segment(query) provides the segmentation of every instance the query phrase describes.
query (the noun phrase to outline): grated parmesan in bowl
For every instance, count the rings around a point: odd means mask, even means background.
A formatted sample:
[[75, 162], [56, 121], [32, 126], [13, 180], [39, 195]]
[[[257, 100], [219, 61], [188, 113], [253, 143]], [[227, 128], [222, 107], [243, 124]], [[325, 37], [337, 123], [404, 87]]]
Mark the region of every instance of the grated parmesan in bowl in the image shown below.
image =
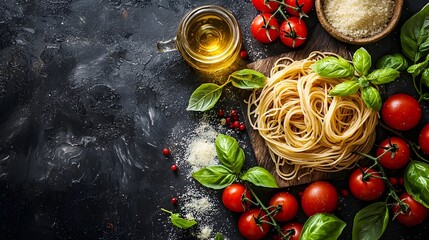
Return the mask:
[[340, 41], [352, 44], [361, 45], [372, 43], [381, 39], [391, 32], [395, 27], [399, 19], [402, 10], [403, 0], [316, 0], [316, 9], [317, 15], [322, 26], [328, 33]]

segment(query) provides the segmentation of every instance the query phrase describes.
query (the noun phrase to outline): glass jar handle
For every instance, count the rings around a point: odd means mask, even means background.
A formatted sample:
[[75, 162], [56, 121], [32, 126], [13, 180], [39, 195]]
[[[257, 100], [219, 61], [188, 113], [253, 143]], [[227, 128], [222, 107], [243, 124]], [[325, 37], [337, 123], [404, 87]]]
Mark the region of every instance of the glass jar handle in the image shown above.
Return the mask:
[[171, 40], [161, 41], [157, 42], [157, 47], [158, 51], [164, 53], [164, 52], [168, 52], [177, 50], [177, 46], [176, 44], [177, 40], [175, 36], [174, 38], [170, 39]]

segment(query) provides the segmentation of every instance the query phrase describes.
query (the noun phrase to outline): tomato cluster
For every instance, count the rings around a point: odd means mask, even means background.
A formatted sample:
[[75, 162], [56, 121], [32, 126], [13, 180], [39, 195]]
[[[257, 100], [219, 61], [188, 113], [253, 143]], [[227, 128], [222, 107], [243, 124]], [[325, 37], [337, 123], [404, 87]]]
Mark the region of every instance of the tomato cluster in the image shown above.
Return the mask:
[[[308, 33], [308, 29], [303, 17], [307, 15], [312, 9], [314, 4], [314, 0], [288, 0], [280, 1], [252, 0], [253, 6], [261, 13], [254, 18], [251, 25], [251, 31], [254, 38], [261, 43], [270, 43], [279, 38], [284, 45], [294, 48], [302, 45], [306, 41]], [[280, 24], [276, 17], [279, 13], [284, 19]]]
[[[416, 130], [421, 121], [422, 115], [422, 109], [418, 101], [408, 94], [399, 93], [389, 96], [383, 104], [381, 110], [381, 117], [386, 129], [390, 130], [396, 136], [388, 137], [377, 144], [376, 155], [376, 159], [380, 166], [380, 171], [373, 168], [376, 166], [356, 168], [351, 174], [349, 178], [349, 187], [350, 191], [356, 198], [366, 201], [372, 201], [380, 198], [386, 193], [386, 185], [390, 185], [389, 188], [395, 188], [398, 184], [403, 186], [404, 182], [403, 177], [391, 177], [386, 179], [387, 175], [384, 169], [389, 173], [399, 173], [407, 167], [411, 160], [412, 151], [420, 151], [429, 156], [429, 124], [426, 124], [420, 131], [418, 139], [418, 146], [402, 136], [402, 132], [412, 130]], [[393, 212], [396, 220], [400, 223], [408, 227], [419, 224], [425, 220], [428, 213], [428, 209], [414, 199], [410, 194], [405, 191], [397, 198], [393, 204]], [[379, 174], [381, 170], [384, 175]], [[391, 191], [388, 196], [392, 195]]]
[[[274, 235], [275, 238], [280, 239], [287, 237], [292, 240], [298, 240], [302, 231], [303, 224], [296, 220], [300, 204], [305, 214], [309, 217], [317, 213], [333, 213], [338, 207], [338, 195], [336, 189], [329, 182], [323, 181], [317, 181], [308, 185], [303, 192], [300, 203], [296, 197], [292, 194], [284, 191], [275, 192], [270, 198], [267, 207], [260, 205], [254, 198], [250, 190], [247, 186], [241, 183], [234, 183], [225, 188], [222, 193], [222, 201], [225, 207], [232, 212], [241, 213], [238, 222], [239, 233], [246, 239], [262, 239], [270, 232], [273, 225], [279, 222], [284, 224], [281, 228], [281, 234], [284, 236]], [[270, 220], [273, 219], [275, 223]]]

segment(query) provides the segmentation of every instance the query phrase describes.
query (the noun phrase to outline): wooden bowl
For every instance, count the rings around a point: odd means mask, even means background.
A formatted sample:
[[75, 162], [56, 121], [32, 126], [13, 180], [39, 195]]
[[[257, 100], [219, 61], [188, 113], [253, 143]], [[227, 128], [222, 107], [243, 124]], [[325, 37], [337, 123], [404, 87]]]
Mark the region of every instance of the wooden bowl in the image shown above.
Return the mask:
[[368, 37], [360, 38], [354, 38], [341, 33], [334, 28], [328, 21], [325, 15], [324, 8], [323, 8], [325, 0], [315, 0], [315, 7], [318, 19], [324, 29], [332, 36], [338, 40], [350, 44], [359, 45], [363, 45], [373, 43], [383, 38], [391, 32], [396, 26], [399, 20], [402, 11], [403, 5], [404, 0], [395, 0], [395, 4], [392, 16], [387, 25], [382, 31], [374, 35]]

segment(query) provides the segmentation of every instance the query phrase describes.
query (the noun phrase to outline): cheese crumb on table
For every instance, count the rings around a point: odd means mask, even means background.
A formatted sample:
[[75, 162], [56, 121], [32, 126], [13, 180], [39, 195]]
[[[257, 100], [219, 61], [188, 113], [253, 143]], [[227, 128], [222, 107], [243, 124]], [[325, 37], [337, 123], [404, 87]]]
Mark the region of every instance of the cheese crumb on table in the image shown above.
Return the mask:
[[386, 27], [392, 16], [395, 3], [394, 0], [325, 0], [323, 8], [326, 17], [329, 23], [339, 32], [350, 37], [357, 38], [370, 37], [382, 31]]

